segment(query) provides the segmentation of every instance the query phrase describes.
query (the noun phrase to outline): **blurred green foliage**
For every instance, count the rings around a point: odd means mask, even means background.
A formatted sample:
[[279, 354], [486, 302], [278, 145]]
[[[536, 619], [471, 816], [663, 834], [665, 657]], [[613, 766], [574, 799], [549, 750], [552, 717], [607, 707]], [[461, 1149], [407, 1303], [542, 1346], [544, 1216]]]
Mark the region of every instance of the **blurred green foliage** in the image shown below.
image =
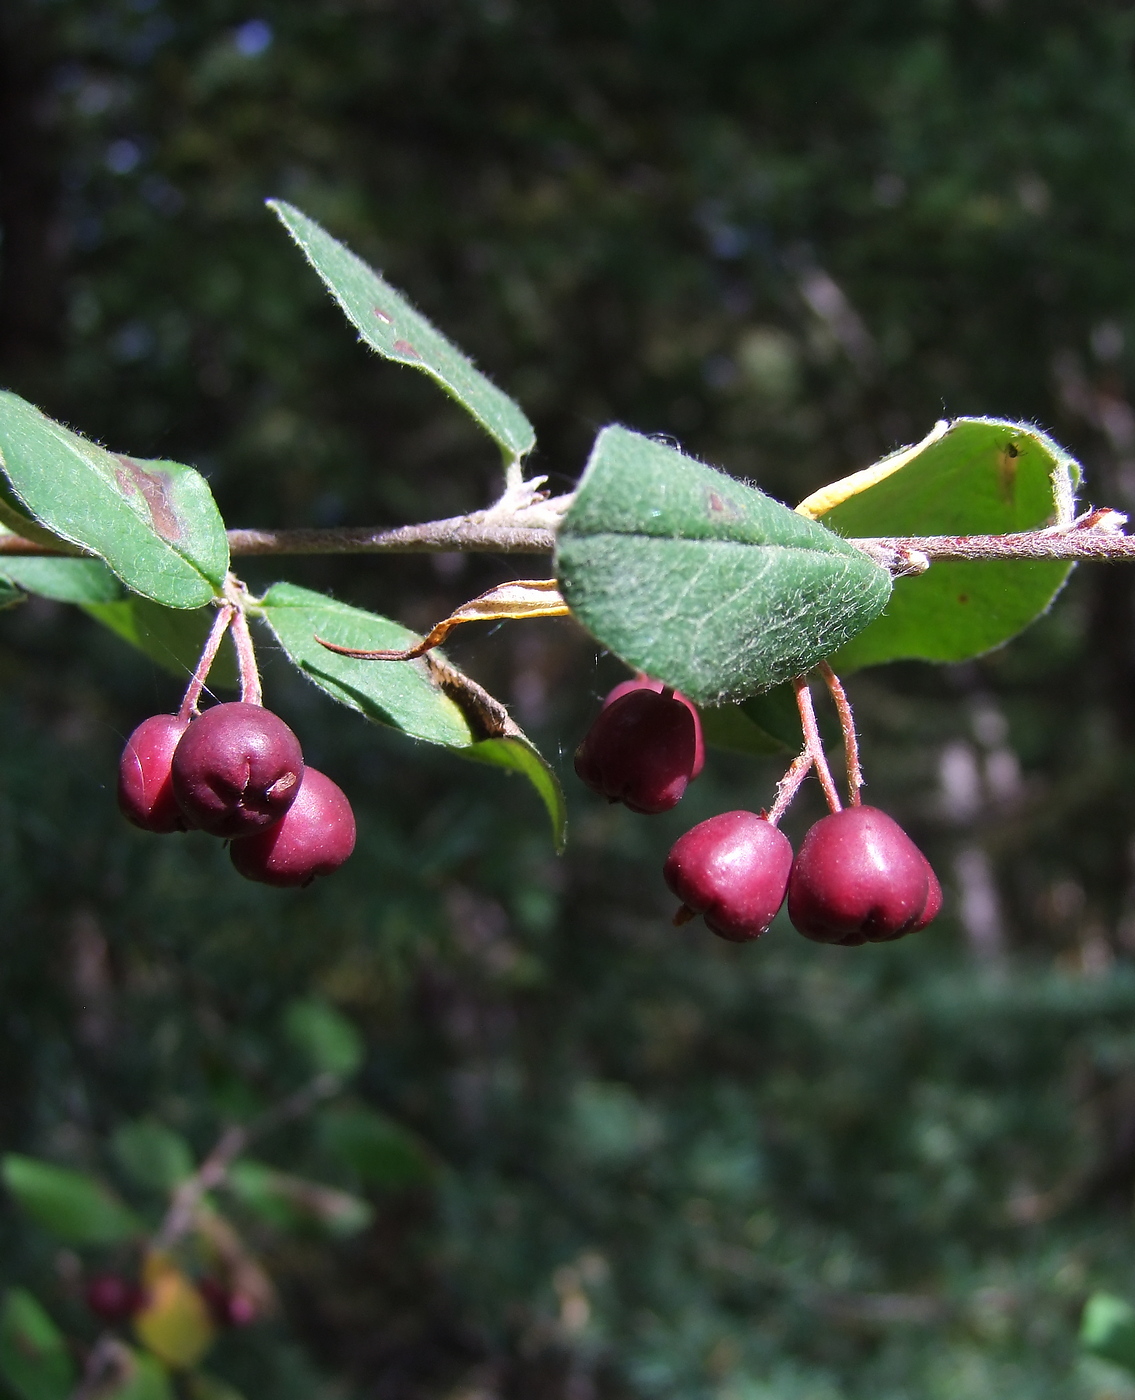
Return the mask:
[[[363, 1064], [347, 1098], [256, 1146], [265, 1168], [368, 1196], [374, 1223], [340, 1242], [244, 1223], [283, 1295], [277, 1316], [223, 1338], [208, 1368], [249, 1400], [640, 1400], [946, 1400], [1128, 1396], [1121, 1373], [1076, 1357], [1080, 1310], [1095, 1290], [1135, 1299], [1131, 1211], [1135, 1173], [1134, 590], [1125, 568], [1080, 569], [1054, 612], [1011, 649], [966, 668], [894, 667], [854, 679], [872, 799], [907, 823], [943, 871], [949, 904], [940, 924], [902, 945], [847, 952], [809, 946], [779, 923], [756, 948], [725, 947], [695, 925], [675, 932], [658, 870], [669, 841], [711, 811], [768, 801], [778, 761], [717, 758], [675, 814], [643, 820], [572, 790], [574, 844], [556, 861], [526, 786], [376, 730], [269, 663], [267, 691], [317, 764], [345, 785], [361, 819], [358, 852], [335, 880], [294, 895], [240, 883], [218, 846], [195, 835], [158, 841], [119, 824], [111, 793], [118, 744], [142, 716], [175, 705], [179, 683], [65, 606], [34, 600], [0, 616], [0, 1067], [2, 1147], [108, 1180], [140, 1212], [186, 1142], [199, 1160], [223, 1128], [291, 1095], [338, 1038], [288, 1028], [296, 1003], [332, 1007], [359, 1035]], [[1090, 502], [1135, 506], [1135, 262], [1135, 16], [1117, 0], [799, 0], [583, 0], [261, 0], [10, 0], [0, 13], [0, 369], [5, 385], [115, 449], [204, 469], [231, 525], [399, 523], [485, 505], [500, 482], [496, 449], [432, 386], [359, 348], [261, 202], [289, 198], [366, 256], [525, 407], [540, 435], [533, 466], [565, 488], [604, 422], [667, 435], [790, 502], [925, 432], [943, 411], [1036, 420], [1084, 461]], [[571, 773], [569, 756], [614, 669], [564, 622], [462, 639], [452, 650]], [[248, 569], [254, 587], [281, 575], [420, 627], [511, 572], [507, 560], [315, 560]], [[0, 1218], [4, 1284], [31, 1291], [70, 1338], [97, 1335], [79, 1300], [82, 1270], [135, 1265], [127, 1246], [68, 1253], [14, 1208]]]

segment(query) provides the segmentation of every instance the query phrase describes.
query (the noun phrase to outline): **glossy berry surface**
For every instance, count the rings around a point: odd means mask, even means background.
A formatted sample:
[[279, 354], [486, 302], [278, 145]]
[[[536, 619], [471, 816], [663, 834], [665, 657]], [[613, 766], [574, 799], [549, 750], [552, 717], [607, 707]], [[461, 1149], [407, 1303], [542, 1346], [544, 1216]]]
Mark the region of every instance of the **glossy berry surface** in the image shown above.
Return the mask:
[[681, 798], [692, 776], [697, 753], [695, 723], [688, 704], [648, 688], [636, 688], [609, 703], [596, 718], [575, 755], [575, 768], [579, 777], [592, 790], [639, 813], [656, 814], [674, 807]]
[[[696, 779], [704, 769], [705, 752], [701, 721], [697, 708], [679, 691], [675, 690], [672, 695], [689, 709], [694, 721], [695, 737], [695, 751], [690, 780]], [[639, 676], [622, 682], [614, 687], [604, 699], [603, 708], [605, 709], [622, 696], [638, 690], [649, 689], [661, 694], [665, 687], [663, 683], [645, 676]]]
[[119, 763], [118, 782], [118, 805], [126, 819], [142, 830], [164, 834], [186, 829], [186, 822], [175, 798], [171, 772], [173, 754], [189, 723], [172, 714], [161, 714], [143, 721], [128, 738]]
[[285, 816], [271, 828], [233, 842], [230, 851], [232, 862], [239, 873], [251, 880], [280, 887], [299, 887], [307, 885], [317, 876], [329, 874], [343, 864], [354, 849], [356, 833], [354, 815], [347, 797], [333, 781], [309, 766], [304, 772], [298, 795]]
[[663, 872], [667, 884], [689, 912], [702, 914], [708, 927], [722, 938], [738, 942], [756, 939], [767, 929], [784, 901], [793, 855], [789, 839], [764, 817], [749, 811], [730, 811], [704, 821], [679, 838], [668, 855]]
[[188, 823], [220, 837], [241, 837], [277, 823], [296, 800], [304, 770], [300, 741], [282, 720], [262, 706], [235, 702], [216, 705], [191, 722], [175, 749], [172, 766], [173, 792]]
[[797, 930], [812, 940], [848, 946], [893, 940], [928, 924], [941, 908], [941, 889], [927, 859], [897, 823], [879, 809], [860, 805], [822, 818], [807, 834], [793, 863], [788, 892], [789, 917]]
[[114, 1273], [102, 1273], [89, 1278], [84, 1290], [85, 1301], [91, 1312], [108, 1323], [119, 1324], [126, 1322], [143, 1307], [144, 1293], [139, 1284]]

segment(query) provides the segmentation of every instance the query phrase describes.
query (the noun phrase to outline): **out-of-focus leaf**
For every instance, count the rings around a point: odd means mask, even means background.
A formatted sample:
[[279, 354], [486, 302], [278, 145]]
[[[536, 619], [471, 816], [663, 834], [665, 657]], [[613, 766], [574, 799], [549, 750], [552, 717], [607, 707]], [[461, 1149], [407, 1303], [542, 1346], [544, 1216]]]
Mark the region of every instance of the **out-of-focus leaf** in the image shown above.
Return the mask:
[[243, 1159], [233, 1165], [228, 1174], [226, 1184], [234, 1196], [244, 1207], [279, 1229], [294, 1230], [315, 1226], [337, 1237], [347, 1236], [366, 1228], [373, 1218], [373, 1208], [366, 1201], [335, 1188], [284, 1173], [250, 1159]]
[[792, 686], [785, 684], [736, 704], [702, 708], [701, 717], [705, 741], [715, 747], [760, 756], [798, 752], [803, 746], [803, 736]]
[[57, 424], [13, 393], [0, 391], [0, 464], [22, 507], [56, 536], [102, 557], [129, 588], [171, 608], [203, 607], [222, 588], [230, 559], [223, 521], [205, 479], [190, 467], [168, 461], [142, 461], [111, 452]]
[[117, 1339], [111, 1342], [105, 1336], [101, 1344], [106, 1369], [91, 1391], [90, 1400], [176, 1400], [168, 1371], [155, 1355], [137, 1351]]
[[435, 379], [492, 436], [510, 458], [520, 458], [533, 447], [536, 432], [518, 405], [475, 368], [474, 364], [376, 272], [304, 213], [283, 201], [269, 199], [268, 204], [288, 230], [363, 340], [386, 358], [421, 369]]
[[1121, 1367], [1135, 1375], [1135, 1308], [1121, 1298], [1102, 1292], [1097, 1292], [1090, 1297], [1083, 1311], [1080, 1333], [1080, 1343], [1084, 1350]]
[[111, 1147], [120, 1166], [137, 1184], [161, 1191], [169, 1191], [194, 1171], [193, 1155], [187, 1142], [177, 1133], [153, 1119], [143, 1119], [123, 1124], [117, 1128], [111, 1138]]
[[363, 1040], [355, 1025], [326, 1001], [313, 997], [294, 1001], [286, 1008], [284, 1015], [284, 1029], [289, 1040], [301, 1053], [315, 1073], [329, 1073], [344, 1077], [351, 1075], [360, 1067], [364, 1054]]
[[98, 559], [0, 556], [0, 577], [21, 589], [56, 601], [74, 604], [107, 604], [126, 597], [126, 589], [105, 563]]
[[127, 1240], [141, 1233], [141, 1224], [124, 1203], [99, 1181], [85, 1174], [25, 1156], [9, 1154], [2, 1159], [2, 1175], [7, 1188], [31, 1218], [63, 1242], [81, 1245], [109, 1244]]
[[[939, 424], [925, 440], [816, 493], [800, 504], [798, 511], [849, 537], [997, 534], [1071, 522], [1080, 470], [1075, 461], [1043, 432], [1024, 424], [987, 418], [962, 418]], [[936, 562], [923, 574], [899, 578], [884, 613], [830, 659], [836, 670], [847, 671], [900, 658], [957, 661], [976, 656], [1006, 642], [1047, 610], [1073, 567], [1060, 561]]]
[[33, 1295], [22, 1288], [8, 1290], [0, 1314], [0, 1373], [6, 1383], [21, 1400], [67, 1400], [74, 1381], [74, 1367], [64, 1336]]
[[198, 1371], [185, 1378], [185, 1390], [190, 1400], [245, 1400], [243, 1394], [226, 1382], [208, 1373]]
[[429, 1183], [436, 1175], [436, 1167], [428, 1149], [413, 1133], [385, 1115], [361, 1106], [334, 1106], [323, 1110], [317, 1122], [318, 1139], [325, 1152], [352, 1170], [362, 1183], [393, 1190]]
[[882, 612], [891, 591], [890, 575], [852, 545], [754, 489], [649, 438], [612, 425], [600, 433], [573, 502], [557, 533], [557, 575], [566, 601], [585, 628], [633, 668], [668, 682], [699, 704], [716, 704], [745, 698], [803, 672], [851, 638]]
[[176, 1369], [191, 1367], [206, 1353], [215, 1338], [215, 1326], [204, 1298], [188, 1277], [164, 1254], [153, 1251], [144, 1260], [142, 1276], [147, 1295], [146, 1305], [133, 1319], [136, 1336], [162, 1362]]
[[[213, 607], [194, 610], [169, 609], [135, 595], [113, 602], [84, 605], [85, 612], [131, 645], [138, 648], [166, 671], [187, 682], [194, 670], [215, 616]], [[235, 689], [239, 683], [237, 661], [230, 634], [226, 634], [210, 674], [208, 685], [210, 690]]]

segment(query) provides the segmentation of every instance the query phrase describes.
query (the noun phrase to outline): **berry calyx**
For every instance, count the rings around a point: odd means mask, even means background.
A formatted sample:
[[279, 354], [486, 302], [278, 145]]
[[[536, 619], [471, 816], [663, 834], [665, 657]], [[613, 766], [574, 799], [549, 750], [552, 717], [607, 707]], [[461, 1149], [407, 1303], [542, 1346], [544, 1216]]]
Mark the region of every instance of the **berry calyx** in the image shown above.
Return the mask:
[[232, 862], [239, 873], [251, 880], [280, 887], [303, 887], [317, 876], [329, 874], [343, 864], [354, 849], [356, 833], [354, 815], [347, 797], [333, 781], [317, 770], [308, 767], [304, 770], [298, 793], [286, 814], [272, 827], [233, 842], [230, 852]]
[[139, 1284], [120, 1275], [108, 1272], [95, 1275], [88, 1280], [84, 1289], [84, 1297], [89, 1310], [107, 1323], [120, 1324], [127, 1321], [142, 1308], [145, 1300], [144, 1291]]
[[[705, 749], [700, 716], [696, 707], [681, 691], [672, 690], [673, 697], [689, 708], [694, 721], [695, 733], [695, 755], [690, 777], [691, 781], [699, 776], [704, 767], [705, 757]], [[616, 700], [637, 690], [649, 689], [662, 694], [666, 688], [663, 682], [644, 676], [638, 676], [619, 683], [608, 693], [603, 702], [603, 709], [607, 708]]]
[[941, 888], [927, 860], [897, 822], [875, 807], [850, 807], [821, 819], [808, 832], [793, 863], [788, 889], [788, 915], [798, 931], [814, 941], [850, 946], [894, 940], [927, 925], [941, 907]]
[[639, 687], [613, 700], [599, 713], [576, 753], [575, 770], [590, 789], [641, 814], [656, 814], [674, 807], [681, 798], [692, 776], [697, 754], [697, 736], [691, 708], [670, 693]]
[[302, 752], [298, 739], [283, 721], [262, 706], [237, 701], [215, 706], [190, 723], [175, 750], [171, 769], [175, 799], [188, 822], [216, 836], [241, 837], [270, 826], [282, 819], [296, 798], [304, 771]]
[[161, 714], [145, 719], [127, 739], [119, 764], [117, 796], [119, 808], [128, 821], [143, 830], [163, 834], [186, 829], [186, 822], [174, 794], [171, 771], [173, 754], [190, 721], [173, 714]]
[[756, 939], [767, 929], [783, 903], [793, 858], [791, 845], [786, 836], [763, 816], [749, 811], [740, 810], [723, 813], [700, 823], [677, 840], [666, 859], [663, 872], [666, 883], [683, 904], [678, 920], [701, 913], [711, 931], [730, 941], [741, 942]]

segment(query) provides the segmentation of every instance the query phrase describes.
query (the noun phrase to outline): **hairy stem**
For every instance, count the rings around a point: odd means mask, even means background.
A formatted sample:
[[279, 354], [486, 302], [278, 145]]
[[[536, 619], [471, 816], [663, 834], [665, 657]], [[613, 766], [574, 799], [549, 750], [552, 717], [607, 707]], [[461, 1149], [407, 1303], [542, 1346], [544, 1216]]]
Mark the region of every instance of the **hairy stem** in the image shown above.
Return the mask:
[[793, 762], [778, 783], [775, 801], [767, 813], [767, 818], [773, 826], [778, 826], [811, 769], [814, 761], [811, 750], [806, 746]]
[[236, 609], [232, 603], [224, 602], [218, 609], [202, 653], [184, 696], [178, 714], [180, 719], [190, 719], [195, 715], [200, 697], [226, 631], [233, 619]]
[[827, 662], [821, 662], [818, 669], [833, 699], [838, 713], [842, 733], [850, 806], [861, 806], [861, 790], [863, 782], [853, 711], [842, 683]]
[[815, 714], [810, 688], [806, 677], [798, 676], [792, 680], [805, 740], [805, 752], [810, 754], [830, 810], [834, 813], [839, 812], [842, 806], [828, 763]]
[[233, 637], [238, 659], [242, 703], [260, 706], [262, 703], [262, 690], [260, 676], [247, 616], [243, 608], [236, 607], [232, 621]]

